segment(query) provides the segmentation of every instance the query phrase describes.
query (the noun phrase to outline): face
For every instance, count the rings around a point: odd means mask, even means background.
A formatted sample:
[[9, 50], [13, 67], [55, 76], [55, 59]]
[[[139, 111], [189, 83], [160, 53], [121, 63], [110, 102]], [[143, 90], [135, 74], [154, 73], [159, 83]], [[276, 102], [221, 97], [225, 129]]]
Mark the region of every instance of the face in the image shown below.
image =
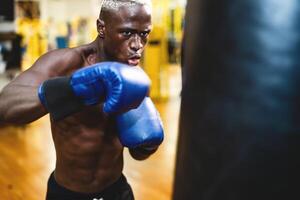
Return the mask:
[[135, 5], [130, 7], [121, 7], [118, 11], [114, 13], [109, 13], [109, 19], [105, 20], [103, 28], [103, 39], [105, 55], [108, 60], [120, 62], [135, 66], [139, 64], [141, 57], [143, 51], [148, 39], [148, 36], [152, 28], [151, 17], [151, 11], [150, 7], [146, 6], [139, 5]]

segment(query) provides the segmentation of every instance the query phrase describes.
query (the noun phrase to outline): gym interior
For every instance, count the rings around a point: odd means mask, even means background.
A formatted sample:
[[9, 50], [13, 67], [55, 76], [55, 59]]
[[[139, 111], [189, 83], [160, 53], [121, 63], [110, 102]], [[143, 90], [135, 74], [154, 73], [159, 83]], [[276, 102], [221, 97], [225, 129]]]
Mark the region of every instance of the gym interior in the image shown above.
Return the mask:
[[[165, 138], [158, 151], [145, 161], [138, 161], [133, 159], [125, 147], [124, 153], [124, 173], [132, 186], [136, 200], [247, 200], [300, 199], [298, 188], [299, 138], [300, 120], [300, 65], [300, 2], [296, 0], [172, 0], [152, 0], [153, 8], [152, 19], [153, 27], [140, 64], [151, 80], [151, 88], [150, 95], [163, 121]], [[1, 0], [0, 7], [0, 90], [22, 72], [27, 70], [40, 56], [51, 50], [72, 47], [88, 43], [97, 36], [96, 23], [99, 13], [99, 0]], [[47, 187], [47, 181], [55, 166], [56, 156], [50, 128], [49, 115], [27, 125], [0, 126], [0, 200], [44, 200]]]

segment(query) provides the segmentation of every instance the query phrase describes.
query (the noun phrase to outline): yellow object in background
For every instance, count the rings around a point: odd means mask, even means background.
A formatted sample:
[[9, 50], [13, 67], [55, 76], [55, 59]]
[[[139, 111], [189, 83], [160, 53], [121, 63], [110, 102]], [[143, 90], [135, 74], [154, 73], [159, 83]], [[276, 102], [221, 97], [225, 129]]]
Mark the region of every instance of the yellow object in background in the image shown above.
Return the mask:
[[22, 42], [22, 48], [24, 49], [24, 53], [22, 63], [22, 69], [23, 71], [27, 69], [43, 54], [47, 51], [47, 40], [45, 36], [45, 30], [42, 23], [39, 19], [17, 19], [17, 33], [21, 35], [23, 39]]
[[149, 41], [144, 53], [143, 65], [144, 69], [149, 76], [152, 82], [150, 96], [157, 99], [160, 98], [166, 98], [168, 97], [167, 90], [163, 90], [163, 87], [168, 87], [168, 80], [165, 76], [164, 78], [164, 73], [163, 73], [168, 65], [166, 39], [166, 33], [164, 29], [160, 27], [156, 26], [154, 26], [152, 32], [149, 37]]
[[177, 40], [180, 41], [181, 41], [183, 33], [183, 27], [184, 10], [185, 8], [181, 7], [183, 6], [177, 5], [174, 10], [174, 34]]
[[70, 23], [72, 32], [69, 39], [69, 47], [74, 47], [85, 44], [89, 43], [96, 39], [97, 35], [98, 35], [97, 31], [96, 22], [95, 18], [83, 18], [77, 17], [79, 18], [74, 18]]
[[[174, 4], [174, 1], [166, 0], [162, 1], [158, 0], [153, 0], [153, 17], [152, 21], [153, 23], [153, 30], [149, 37], [149, 41], [144, 53], [144, 58], [143, 66], [146, 72], [149, 76], [152, 82], [150, 96], [156, 99], [165, 99], [170, 97], [170, 87], [172, 87], [169, 83], [170, 78], [168, 73], [169, 61], [168, 43], [171, 35], [175, 37], [176, 41], [180, 44], [182, 37], [182, 29], [184, 10], [183, 6], [178, 2]], [[174, 14], [171, 18], [171, 12], [172, 8]], [[178, 52], [178, 46], [175, 50]]]

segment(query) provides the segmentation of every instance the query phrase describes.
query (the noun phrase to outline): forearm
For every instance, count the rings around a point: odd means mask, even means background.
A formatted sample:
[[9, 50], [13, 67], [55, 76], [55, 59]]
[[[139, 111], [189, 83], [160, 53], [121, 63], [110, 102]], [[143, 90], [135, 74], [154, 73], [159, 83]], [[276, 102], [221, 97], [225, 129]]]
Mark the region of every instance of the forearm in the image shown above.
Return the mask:
[[26, 124], [32, 122], [45, 115], [47, 112], [41, 104], [38, 98], [37, 90], [37, 86], [32, 86], [17, 84], [8, 84], [3, 90], [0, 94], [0, 124]]

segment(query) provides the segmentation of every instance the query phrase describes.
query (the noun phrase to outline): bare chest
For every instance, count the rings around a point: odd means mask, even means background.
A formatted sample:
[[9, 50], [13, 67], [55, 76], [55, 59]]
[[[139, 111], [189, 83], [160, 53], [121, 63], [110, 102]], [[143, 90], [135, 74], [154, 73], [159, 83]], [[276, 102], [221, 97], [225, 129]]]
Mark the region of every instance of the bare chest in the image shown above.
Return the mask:
[[118, 149], [122, 148], [118, 136], [116, 127], [115, 122], [113, 118], [109, 116], [105, 116], [102, 112], [102, 106], [92, 106], [94, 107], [89, 107], [61, 121], [56, 123], [52, 123], [52, 132], [55, 145], [57, 149], [67, 150], [73, 151], [73, 153], [99, 153], [99, 151], [109, 151], [114, 149]]

